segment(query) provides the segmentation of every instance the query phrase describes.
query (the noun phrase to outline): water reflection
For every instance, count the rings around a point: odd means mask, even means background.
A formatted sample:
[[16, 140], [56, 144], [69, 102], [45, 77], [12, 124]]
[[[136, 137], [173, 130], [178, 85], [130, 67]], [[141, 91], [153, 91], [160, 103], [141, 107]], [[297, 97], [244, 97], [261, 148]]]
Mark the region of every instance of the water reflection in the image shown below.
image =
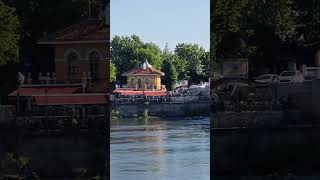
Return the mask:
[[205, 119], [190, 120], [150, 119], [136, 119], [112, 120], [111, 125], [111, 180], [125, 180], [129, 179], [136, 180], [195, 180], [209, 180], [209, 118]]

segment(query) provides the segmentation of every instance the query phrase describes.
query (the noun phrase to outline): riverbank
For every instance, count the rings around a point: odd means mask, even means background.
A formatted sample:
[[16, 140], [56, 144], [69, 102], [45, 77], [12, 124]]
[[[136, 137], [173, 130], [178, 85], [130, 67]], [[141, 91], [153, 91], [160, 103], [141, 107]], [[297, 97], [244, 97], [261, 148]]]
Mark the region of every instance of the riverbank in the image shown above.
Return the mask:
[[120, 104], [112, 106], [112, 111], [116, 116], [124, 118], [148, 117], [191, 117], [210, 116], [210, 104], [207, 100], [206, 102], [198, 102], [176, 103], [170, 103], [148, 104], [143, 103], [137, 104]]

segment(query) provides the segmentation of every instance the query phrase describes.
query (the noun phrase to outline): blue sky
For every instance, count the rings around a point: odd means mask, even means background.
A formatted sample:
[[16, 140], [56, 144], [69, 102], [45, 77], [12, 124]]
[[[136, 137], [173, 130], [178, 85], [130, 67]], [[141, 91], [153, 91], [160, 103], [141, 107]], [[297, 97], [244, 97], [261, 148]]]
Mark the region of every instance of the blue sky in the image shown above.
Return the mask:
[[111, 38], [117, 35], [125, 35], [129, 36], [133, 34], [137, 35], [145, 42], [155, 42], [162, 50], [167, 42], [170, 49], [173, 50], [178, 43], [194, 43], [198, 44], [209, 51], [210, 43], [210, 0], [111, 0], [110, 8], [111, 26]]

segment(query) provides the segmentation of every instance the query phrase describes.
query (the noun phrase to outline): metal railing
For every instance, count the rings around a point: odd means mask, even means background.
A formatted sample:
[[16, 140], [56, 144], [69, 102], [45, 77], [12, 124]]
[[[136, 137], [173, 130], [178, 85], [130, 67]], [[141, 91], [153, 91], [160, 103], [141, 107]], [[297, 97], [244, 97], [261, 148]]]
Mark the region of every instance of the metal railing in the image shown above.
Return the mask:
[[145, 97], [141, 97], [137, 96], [135, 97], [125, 97], [117, 98], [113, 99], [112, 103], [115, 105], [126, 104], [140, 104], [148, 102], [149, 103], [153, 104], [170, 103], [181, 103], [200, 102], [209, 102], [210, 100], [211, 99], [207, 96], [193, 96], [177, 97], [161, 96]]
[[117, 89], [128, 90], [135, 90], [144, 91], [142, 90], [147, 91], [147, 90], [150, 91], [157, 90], [162, 89], [160, 90], [165, 90], [165, 86], [164, 85], [158, 86], [151, 85], [145, 86], [143, 85], [139, 87], [140, 86], [135, 86], [134, 84], [134, 86], [126, 84], [124, 84], [120, 87], [115, 88]]

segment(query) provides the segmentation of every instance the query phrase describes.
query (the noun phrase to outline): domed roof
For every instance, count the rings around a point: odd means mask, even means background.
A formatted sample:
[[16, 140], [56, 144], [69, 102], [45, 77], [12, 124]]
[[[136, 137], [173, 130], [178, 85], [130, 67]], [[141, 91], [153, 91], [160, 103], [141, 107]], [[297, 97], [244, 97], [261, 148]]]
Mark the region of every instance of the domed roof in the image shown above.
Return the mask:
[[152, 65], [148, 63], [148, 61], [146, 59], [145, 61], [142, 65], [143, 70], [144, 69], [148, 68], [152, 68]]
[[132, 69], [126, 73], [122, 74], [122, 76], [135, 75], [159, 75], [164, 76], [165, 74], [159, 70], [154, 69], [151, 64], [149, 64], [147, 60], [141, 65], [143, 66], [136, 68]]

